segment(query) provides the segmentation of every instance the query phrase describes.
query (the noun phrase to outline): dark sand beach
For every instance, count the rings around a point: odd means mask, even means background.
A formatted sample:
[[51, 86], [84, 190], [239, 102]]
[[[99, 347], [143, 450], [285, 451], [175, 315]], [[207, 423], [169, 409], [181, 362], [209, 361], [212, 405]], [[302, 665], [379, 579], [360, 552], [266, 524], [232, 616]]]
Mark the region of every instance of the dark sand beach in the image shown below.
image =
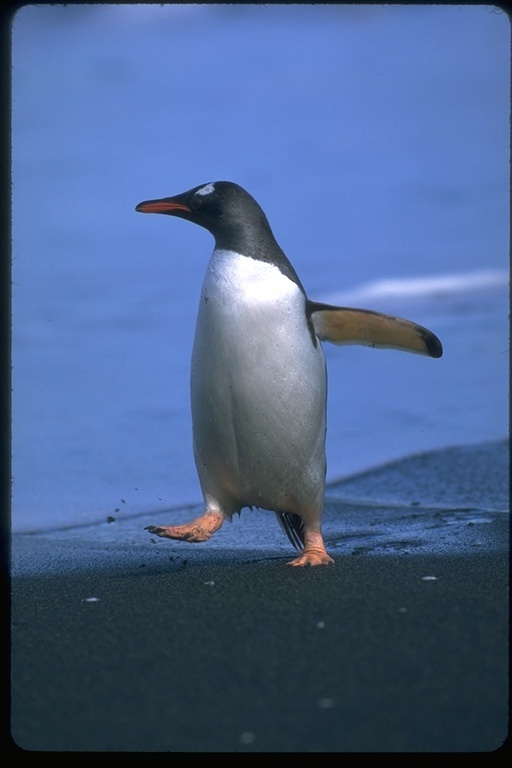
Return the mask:
[[291, 569], [286, 564], [293, 554], [273, 518], [264, 512], [246, 513], [204, 546], [157, 541], [142, 530], [151, 516], [64, 531], [14, 535], [12, 547], [12, 736], [15, 748], [29, 751], [116, 752], [496, 752], [508, 736], [508, 445], [504, 442], [444, 450], [405, 460], [340, 483], [328, 489], [325, 522], [327, 548], [337, 562], [331, 568]]

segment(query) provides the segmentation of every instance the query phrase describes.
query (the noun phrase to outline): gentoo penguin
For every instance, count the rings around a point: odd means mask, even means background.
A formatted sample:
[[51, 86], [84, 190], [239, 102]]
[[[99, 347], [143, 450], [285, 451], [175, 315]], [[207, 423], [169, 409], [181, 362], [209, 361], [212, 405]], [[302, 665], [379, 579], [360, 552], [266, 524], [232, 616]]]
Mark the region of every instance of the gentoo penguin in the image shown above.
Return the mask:
[[135, 207], [138, 212], [167, 214], [191, 221], [207, 229], [215, 238], [215, 247], [208, 266], [201, 291], [191, 366], [191, 397], [194, 455], [205, 504], [204, 514], [188, 524], [168, 527], [148, 526], [147, 530], [158, 536], [192, 542], [205, 541], [243, 507], [258, 507], [274, 512], [291, 543], [301, 551], [291, 566], [324, 565], [334, 562], [325, 550], [321, 529], [326, 473], [326, 367], [321, 341], [399, 349], [436, 358], [442, 356], [442, 344], [430, 331], [406, 320], [366, 310], [335, 307], [310, 301], [294, 268], [277, 243], [262, 208], [242, 187], [230, 182], [218, 181], [203, 184], [176, 196], [142, 202]]

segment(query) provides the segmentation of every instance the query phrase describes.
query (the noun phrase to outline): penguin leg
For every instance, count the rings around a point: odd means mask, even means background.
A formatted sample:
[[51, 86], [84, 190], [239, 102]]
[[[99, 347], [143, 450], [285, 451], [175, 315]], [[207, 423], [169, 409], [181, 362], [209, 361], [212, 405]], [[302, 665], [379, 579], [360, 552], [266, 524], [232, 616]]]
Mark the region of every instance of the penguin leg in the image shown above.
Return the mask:
[[321, 531], [319, 530], [311, 530], [305, 524], [304, 529], [304, 548], [299, 556], [287, 564], [293, 566], [303, 566], [308, 565], [312, 566], [325, 565], [329, 565], [335, 562], [326, 552]]
[[187, 524], [176, 526], [147, 526], [145, 530], [160, 537], [186, 541], [196, 543], [208, 540], [222, 525], [225, 519], [224, 514], [219, 510], [206, 510], [204, 514]]

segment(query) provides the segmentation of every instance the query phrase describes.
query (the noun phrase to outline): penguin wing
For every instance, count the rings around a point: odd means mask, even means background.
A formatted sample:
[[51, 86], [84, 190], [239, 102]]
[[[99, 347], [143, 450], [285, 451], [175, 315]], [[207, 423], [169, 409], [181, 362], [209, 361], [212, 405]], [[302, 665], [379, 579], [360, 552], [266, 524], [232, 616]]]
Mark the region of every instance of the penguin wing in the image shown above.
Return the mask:
[[360, 345], [378, 348], [389, 348], [439, 358], [443, 353], [442, 345], [439, 339], [429, 330], [408, 320], [369, 310], [338, 307], [308, 301], [308, 310], [318, 339], [338, 345]]

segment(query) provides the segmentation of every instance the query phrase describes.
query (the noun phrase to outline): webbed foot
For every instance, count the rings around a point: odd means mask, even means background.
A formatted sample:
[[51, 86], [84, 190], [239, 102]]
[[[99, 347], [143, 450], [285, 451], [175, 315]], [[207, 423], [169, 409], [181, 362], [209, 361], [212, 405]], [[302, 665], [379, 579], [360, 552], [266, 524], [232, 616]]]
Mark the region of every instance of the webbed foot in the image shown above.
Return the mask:
[[287, 564], [289, 565], [302, 567], [307, 565], [312, 566], [327, 565], [334, 564], [334, 561], [326, 552], [321, 533], [318, 531], [311, 531], [305, 530], [305, 544], [304, 548], [299, 556]]
[[178, 540], [182, 540], [195, 543], [206, 541], [221, 527], [224, 521], [224, 515], [219, 512], [208, 512], [199, 517], [187, 524], [176, 526], [147, 526], [145, 530], [160, 537]]

